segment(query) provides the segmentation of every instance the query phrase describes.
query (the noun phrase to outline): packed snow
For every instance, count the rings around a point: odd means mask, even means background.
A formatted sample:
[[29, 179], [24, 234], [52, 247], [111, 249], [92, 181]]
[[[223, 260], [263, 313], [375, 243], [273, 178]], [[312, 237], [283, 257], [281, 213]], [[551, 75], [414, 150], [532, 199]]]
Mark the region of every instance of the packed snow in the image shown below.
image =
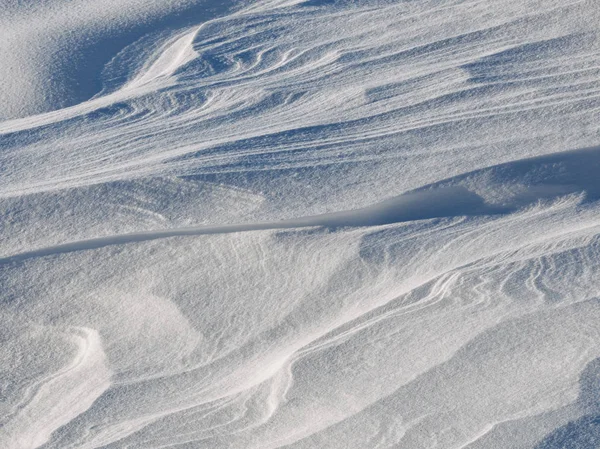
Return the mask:
[[0, 0], [0, 449], [177, 448], [567, 449], [600, 447], [600, 6], [596, 0], [181, 0]]

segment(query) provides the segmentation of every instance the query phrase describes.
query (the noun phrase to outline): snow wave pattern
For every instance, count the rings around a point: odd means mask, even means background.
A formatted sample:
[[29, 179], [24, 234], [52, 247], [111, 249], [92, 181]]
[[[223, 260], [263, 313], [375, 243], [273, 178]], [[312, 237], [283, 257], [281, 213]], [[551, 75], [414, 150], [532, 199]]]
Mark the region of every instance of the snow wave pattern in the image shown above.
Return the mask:
[[[49, 448], [524, 448], [547, 449], [593, 447], [599, 439], [600, 277], [600, 9], [595, 1], [523, 0], [326, 1], [182, 2], [176, 7], [134, 1], [72, 2], [49, 0], [38, 5], [0, 0], [6, 36], [0, 55], [9, 55], [0, 88], [7, 98], [0, 125], [0, 446], [12, 449]], [[69, 54], [76, 54], [71, 65], [58, 63]]]

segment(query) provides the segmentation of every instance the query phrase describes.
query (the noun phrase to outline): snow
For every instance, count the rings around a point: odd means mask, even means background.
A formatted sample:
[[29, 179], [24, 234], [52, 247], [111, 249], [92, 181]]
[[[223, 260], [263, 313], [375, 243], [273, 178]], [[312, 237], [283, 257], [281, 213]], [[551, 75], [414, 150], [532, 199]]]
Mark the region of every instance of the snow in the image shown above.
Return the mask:
[[425, 0], [417, 2], [385, 0], [121, 1], [0, 1], [0, 98], [0, 414], [0, 448], [61, 448], [523, 448], [546, 449], [595, 447], [599, 440], [600, 309], [600, 10], [596, 1], [520, 0]]

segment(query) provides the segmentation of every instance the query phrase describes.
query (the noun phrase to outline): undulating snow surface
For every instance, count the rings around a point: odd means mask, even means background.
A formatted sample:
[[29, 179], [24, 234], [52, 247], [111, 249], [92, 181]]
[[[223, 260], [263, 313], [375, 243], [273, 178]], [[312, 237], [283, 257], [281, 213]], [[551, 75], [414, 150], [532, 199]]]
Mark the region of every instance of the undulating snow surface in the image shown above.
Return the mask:
[[320, 448], [563, 449], [600, 447], [600, 5], [599, 0], [238, 0], [0, 0], [0, 449], [142, 448]]

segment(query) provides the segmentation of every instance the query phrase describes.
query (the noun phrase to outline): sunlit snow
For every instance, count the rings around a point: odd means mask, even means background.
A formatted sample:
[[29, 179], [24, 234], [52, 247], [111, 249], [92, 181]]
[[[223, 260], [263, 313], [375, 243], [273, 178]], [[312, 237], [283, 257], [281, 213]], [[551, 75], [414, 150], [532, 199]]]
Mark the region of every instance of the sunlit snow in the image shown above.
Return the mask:
[[594, 0], [178, 0], [0, 0], [0, 449], [180, 448], [503, 449], [588, 449], [600, 447], [600, 2]]

